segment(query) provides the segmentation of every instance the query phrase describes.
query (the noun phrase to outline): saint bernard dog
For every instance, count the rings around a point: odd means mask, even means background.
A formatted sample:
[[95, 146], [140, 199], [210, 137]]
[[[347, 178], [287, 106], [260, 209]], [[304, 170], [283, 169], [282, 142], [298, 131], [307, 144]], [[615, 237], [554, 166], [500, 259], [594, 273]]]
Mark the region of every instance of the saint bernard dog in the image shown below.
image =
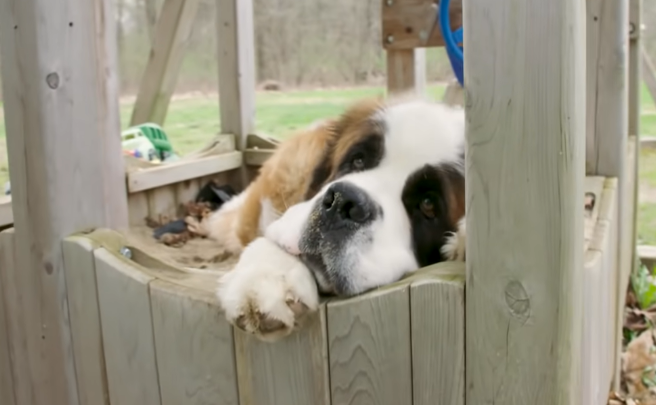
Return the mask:
[[446, 260], [464, 260], [465, 172], [464, 110], [421, 99], [403, 98], [394, 100], [371, 99], [359, 102], [347, 109], [339, 118], [317, 124], [284, 141], [261, 169], [257, 179], [239, 195], [229, 201], [209, 218], [205, 225], [208, 235], [240, 257], [237, 266], [220, 279], [217, 294], [228, 320], [235, 326], [264, 340], [272, 341], [292, 333], [305, 315], [318, 309], [320, 293], [348, 297], [396, 281], [418, 268]]

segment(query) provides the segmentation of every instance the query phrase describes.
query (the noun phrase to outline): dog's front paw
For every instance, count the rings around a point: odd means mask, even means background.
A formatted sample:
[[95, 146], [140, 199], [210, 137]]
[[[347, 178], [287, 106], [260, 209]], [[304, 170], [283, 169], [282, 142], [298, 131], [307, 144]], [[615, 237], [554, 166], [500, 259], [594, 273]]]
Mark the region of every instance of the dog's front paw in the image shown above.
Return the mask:
[[457, 231], [448, 236], [441, 250], [442, 254], [450, 261], [466, 261], [466, 226], [465, 217], [462, 217], [458, 223], [458, 227]]
[[297, 258], [285, 252], [269, 240], [264, 238], [258, 238], [248, 245], [241, 255], [236, 267], [220, 279], [217, 294], [221, 305], [229, 322], [241, 330], [255, 335], [264, 341], [273, 341], [288, 335], [299, 326], [306, 315], [317, 310], [319, 303], [319, 296], [314, 278], [305, 265]]

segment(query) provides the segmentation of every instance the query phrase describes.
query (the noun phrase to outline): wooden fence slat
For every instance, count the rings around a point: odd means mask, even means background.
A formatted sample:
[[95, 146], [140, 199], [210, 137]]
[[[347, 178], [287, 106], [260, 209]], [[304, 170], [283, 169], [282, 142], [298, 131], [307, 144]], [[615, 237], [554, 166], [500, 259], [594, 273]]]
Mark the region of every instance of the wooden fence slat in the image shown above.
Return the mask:
[[465, 371], [465, 323], [464, 278], [448, 282], [436, 278], [417, 281], [411, 285], [410, 298], [412, 349], [412, 369], [413, 405], [464, 405]]
[[11, 288], [7, 276], [7, 268], [14, 268], [13, 253], [13, 232], [2, 232], [0, 235], [0, 403], [8, 405], [16, 405], [14, 390], [13, 374], [10, 353], [9, 336], [9, 324], [6, 315], [7, 300], [8, 290]]
[[327, 359], [327, 333], [325, 329], [325, 305], [322, 305], [319, 311], [308, 318], [302, 329], [275, 343], [263, 342], [252, 336], [235, 329], [235, 343], [237, 370], [239, 382], [240, 405], [330, 405], [330, 398]]
[[111, 403], [118, 405], [161, 405], [151, 313], [151, 308], [148, 285], [154, 278], [138, 271], [132, 266], [105, 249], [99, 249], [94, 252], [103, 341], [109, 391]]
[[219, 310], [212, 294], [195, 291], [159, 280], [150, 283], [154, 333], [162, 401], [162, 405], [193, 405], [197, 404], [220, 405], [239, 405], [238, 397], [232, 329]]
[[109, 405], [109, 395], [107, 385], [98, 299], [94, 252], [94, 245], [90, 240], [80, 237], [70, 237], [63, 241], [62, 246], [67, 289], [68, 293], [68, 304], [77, 380], [80, 405]]
[[342, 301], [330, 302], [327, 307], [331, 395], [333, 404], [343, 404], [356, 405], [365, 404], [388, 405], [412, 404], [412, 375], [409, 285], [401, 285]]

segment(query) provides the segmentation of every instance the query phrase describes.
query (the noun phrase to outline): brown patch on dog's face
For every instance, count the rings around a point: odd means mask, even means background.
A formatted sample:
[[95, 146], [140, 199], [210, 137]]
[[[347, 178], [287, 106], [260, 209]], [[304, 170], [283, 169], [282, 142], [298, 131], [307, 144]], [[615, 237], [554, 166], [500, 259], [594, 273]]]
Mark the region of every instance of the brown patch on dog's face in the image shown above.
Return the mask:
[[367, 170], [377, 166], [384, 154], [384, 128], [381, 123], [376, 121], [375, 117], [377, 112], [383, 108], [382, 101], [378, 98], [362, 100], [352, 106], [341, 116], [339, 120], [335, 121], [330, 129], [332, 136], [327, 145], [323, 158], [314, 170], [312, 180], [304, 198], [310, 199], [326, 184], [352, 172]]

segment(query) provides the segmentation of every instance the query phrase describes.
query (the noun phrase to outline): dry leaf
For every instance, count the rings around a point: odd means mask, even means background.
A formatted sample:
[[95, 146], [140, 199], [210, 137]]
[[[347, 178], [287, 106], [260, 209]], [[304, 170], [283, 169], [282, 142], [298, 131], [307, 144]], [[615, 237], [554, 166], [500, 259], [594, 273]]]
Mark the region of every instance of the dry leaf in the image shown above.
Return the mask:
[[625, 352], [622, 356], [622, 372], [629, 396], [635, 399], [640, 399], [646, 397], [649, 393], [649, 387], [645, 385], [645, 381], [656, 381], [656, 376], [654, 372], [654, 365], [656, 365], [656, 354], [652, 348], [654, 345], [653, 334], [651, 330], [646, 330], [640, 334], [640, 336], [629, 343]]

